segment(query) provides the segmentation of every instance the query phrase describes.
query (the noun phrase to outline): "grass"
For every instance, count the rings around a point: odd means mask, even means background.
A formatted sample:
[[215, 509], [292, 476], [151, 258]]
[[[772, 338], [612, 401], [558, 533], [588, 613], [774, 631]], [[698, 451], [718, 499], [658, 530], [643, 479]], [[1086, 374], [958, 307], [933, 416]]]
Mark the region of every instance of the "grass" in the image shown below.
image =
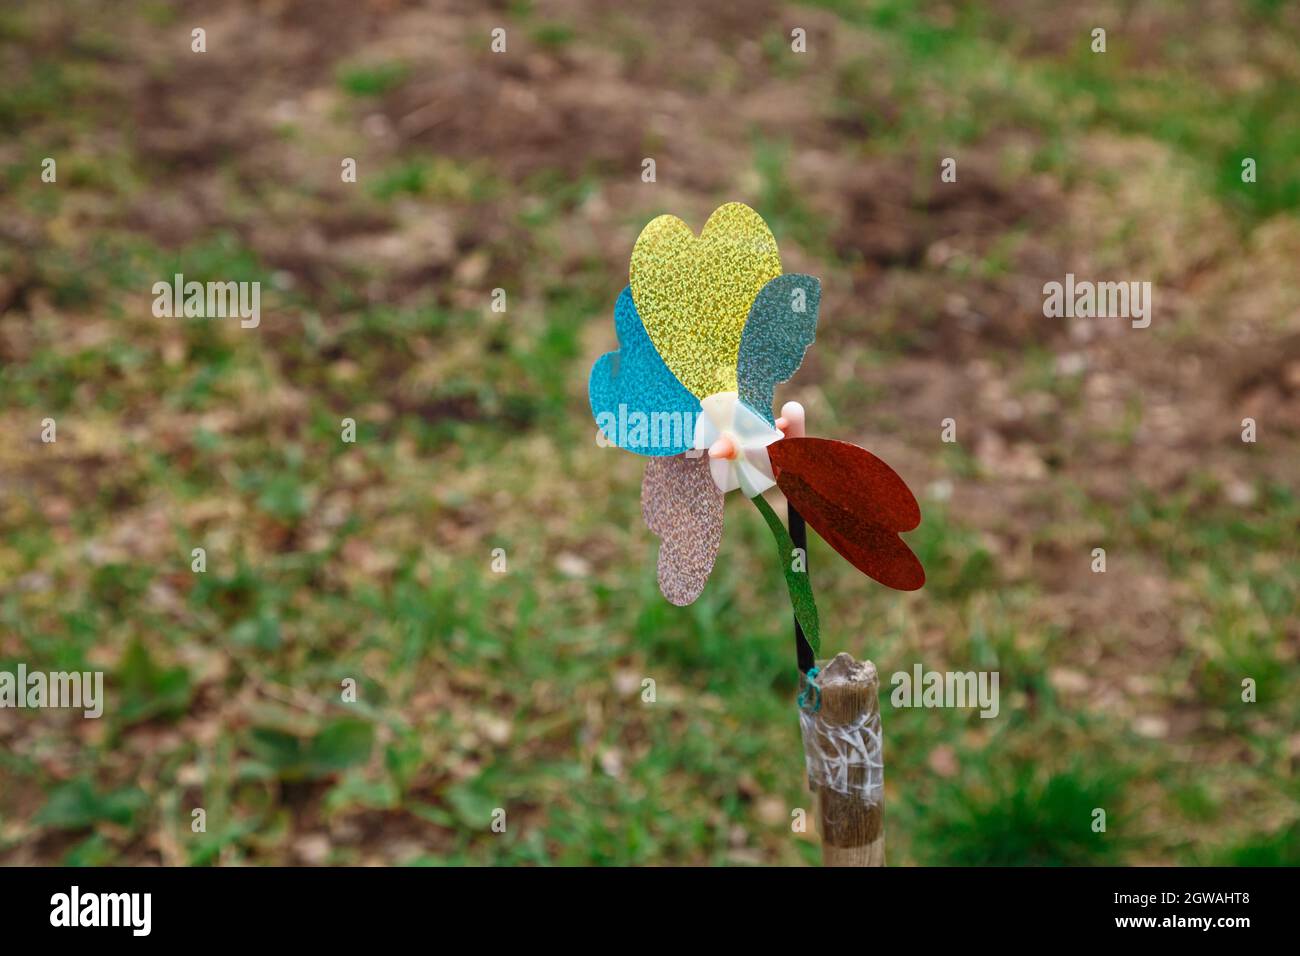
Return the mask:
[[940, 796], [941, 804], [924, 818], [921, 827], [928, 845], [943, 851], [924, 861], [932, 864], [992, 866], [1029, 865], [1079, 866], [1113, 863], [1121, 857], [1116, 839], [1107, 836], [1116, 822], [1111, 816], [1120, 789], [1116, 778], [1123, 768], [1112, 765], [1085, 777], [1069, 770], [1039, 782], [1026, 772], [1017, 773], [1011, 781], [998, 786], [982, 800], [972, 801], [966, 785], [949, 789]]
[[[1111, 27], [1106, 53], [1093, 53], [1084, 34], [1062, 57], [1039, 56], [1012, 19], [991, 14], [978, 3], [957, 3], [955, 15], [940, 23], [926, 5], [884, 0], [862, 4], [840, 0], [817, 0], [809, 5], [824, 7], [889, 39], [883, 46], [894, 67], [886, 71], [868, 60], [853, 61], [843, 74], [841, 110], [853, 117], [863, 101], [872, 102], [882, 74], [893, 77], [892, 98], [916, 102], [892, 125], [881, 127], [876, 142], [887, 148], [921, 145], [931, 152], [941, 145], [972, 144], [1001, 128], [1029, 125], [1050, 138], [1101, 129], [1156, 138], [1196, 161], [1202, 182], [1249, 222], [1300, 208], [1300, 175], [1288, 159], [1296, 153], [1300, 131], [1300, 111], [1290, 93], [1295, 78], [1271, 79], [1246, 90], [1225, 91], [1206, 81], [1196, 65], [1167, 51], [1143, 62], [1139, 70], [1122, 29]], [[1078, 159], [1056, 149], [1040, 153], [1045, 167], [1065, 176]], [[1253, 183], [1243, 182], [1241, 160], [1249, 156], [1273, 172]], [[1173, 18], [1177, 6], [1165, 3], [1161, 12]]]
[[408, 67], [401, 63], [390, 62], [386, 63], [358, 64], [342, 67], [338, 73], [338, 83], [341, 89], [351, 96], [362, 98], [380, 97], [397, 88], [405, 81], [409, 73]]

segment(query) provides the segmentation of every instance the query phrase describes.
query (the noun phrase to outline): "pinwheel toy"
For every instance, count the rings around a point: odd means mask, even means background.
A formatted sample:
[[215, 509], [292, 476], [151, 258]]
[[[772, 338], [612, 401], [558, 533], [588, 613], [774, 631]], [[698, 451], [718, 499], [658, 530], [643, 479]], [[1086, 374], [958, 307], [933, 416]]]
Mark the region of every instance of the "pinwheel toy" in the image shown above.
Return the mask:
[[[918, 503], [902, 479], [880, 459], [852, 443], [804, 436], [803, 408], [791, 401], [773, 418], [775, 386], [793, 377], [815, 335], [820, 296], [820, 281], [809, 275], [783, 274], [775, 240], [763, 219], [745, 204], [731, 203], [714, 210], [698, 238], [682, 220], [666, 214], [651, 221], [636, 240], [630, 264], [630, 282], [617, 299], [614, 318], [620, 348], [597, 359], [589, 379], [589, 400], [601, 434], [610, 443], [648, 458], [641, 492], [643, 520], [661, 540], [657, 571], [660, 590], [673, 605], [690, 605], [704, 589], [721, 543], [724, 495], [737, 489], [754, 502], [774, 536], [791, 601], [800, 681], [800, 722], [808, 780], [816, 795], [825, 864], [869, 867], [884, 864], [883, 801], [883, 751], [875, 666], [842, 653], [820, 670], [814, 660], [820, 645], [818, 617], [807, 570], [805, 521], [858, 570], [890, 588], [913, 591], [924, 584], [923, 567], [898, 535], [920, 524]], [[789, 531], [761, 495], [775, 485], [787, 496]]]
[[[675, 605], [689, 605], [702, 593], [721, 542], [724, 496], [737, 488], [756, 504], [776, 539], [796, 621], [800, 671], [808, 673], [819, 645], [819, 628], [802, 543], [804, 519], [838, 552], [864, 574], [893, 589], [915, 590], [924, 584], [924, 569], [898, 534], [917, 527], [921, 514], [912, 492], [892, 469], [869, 451], [844, 441], [802, 436], [802, 409], [790, 402], [780, 420], [772, 415], [775, 386], [792, 378], [814, 338], [820, 301], [820, 280], [808, 275], [783, 273], [775, 239], [762, 217], [743, 203], [728, 203], [714, 211], [698, 237], [675, 215], [658, 216], [643, 229], [631, 253], [630, 284], [617, 299], [614, 319], [620, 348], [597, 359], [589, 380], [590, 405], [606, 441], [648, 459], [641, 491], [645, 524], [661, 539], [657, 577], [662, 594]], [[775, 485], [786, 495], [791, 527], [788, 533], [761, 494]]]

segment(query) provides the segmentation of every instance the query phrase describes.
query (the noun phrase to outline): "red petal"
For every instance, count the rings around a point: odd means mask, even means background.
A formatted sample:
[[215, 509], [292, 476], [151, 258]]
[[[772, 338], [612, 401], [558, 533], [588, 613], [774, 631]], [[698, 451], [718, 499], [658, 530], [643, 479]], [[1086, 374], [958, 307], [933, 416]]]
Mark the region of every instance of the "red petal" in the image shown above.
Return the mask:
[[924, 569], [897, 533], [914, 529], [920, 522], [920, 509], [911, 490], [887, 464], [866, 450], [849, 443], [819, 438], [785, 438], [767, 447], [779, 486], [789, 501], [826, 542], [862, 572], [890, 588], [915, 591], [925, 583]]

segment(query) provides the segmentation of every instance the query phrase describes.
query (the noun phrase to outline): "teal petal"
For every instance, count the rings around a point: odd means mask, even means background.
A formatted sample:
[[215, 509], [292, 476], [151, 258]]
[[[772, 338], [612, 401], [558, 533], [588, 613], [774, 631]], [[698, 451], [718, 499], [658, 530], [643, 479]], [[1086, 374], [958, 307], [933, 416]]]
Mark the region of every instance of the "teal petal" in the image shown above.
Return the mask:
[[820, 300], [820, 282], [816, 277], [799, 274], [784, 274], [769, 281], [760, 291], [751, 307], [739, 346], [737, 374], [739, 398], [770, 422], [775, 422], [772, 412], [775, 386], [790, 379], [801, 365], [805, 352], [814, 340]]
[[589, 381], [589, 401], [597, 424], [608, 440], [622, 448], [646, 456], [671, 456], [681, 454], [693, 446], [695, 418], [700, 411], [700, 402], [671, 372], [653, 345], [636, 310], [629, 285], [616, 301], [615, 323], [620, 349], [601, 356], [593, 366]]

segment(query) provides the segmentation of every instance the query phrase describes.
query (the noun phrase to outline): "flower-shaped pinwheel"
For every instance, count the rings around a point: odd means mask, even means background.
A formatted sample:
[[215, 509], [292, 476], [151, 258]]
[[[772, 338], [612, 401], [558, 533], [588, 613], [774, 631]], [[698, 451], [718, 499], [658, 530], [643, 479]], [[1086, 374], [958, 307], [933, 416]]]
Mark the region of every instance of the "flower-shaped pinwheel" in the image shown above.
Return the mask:
[[699, 596], [713, 567], [721, 539], [724, 493], [738, 488], [758, 506], [777, 538], [797, 618], [816, 646], [816, 618], [805, 570], [790, 558], [790, 537], [760, 495], [775, 484], [819, 534], [858, 569], [888, 587], [913, 591], [925, 582], [922, 566], [898, 535], [919, 525], [920, 512], [912, 492], [889, 466], [862, 448], [844, 442], [782, 435], [772, 414], [775, 386], [793, 376], [814, 338], [820, 297], [820, 280], [808, 275], [783, 274], [775, 240], [763, 219], [745, 204], [730, 203], [714, 211], [698, 238], [682, 220], [665, 214], [648, 223], [637, 239], [631, 258], [630, 283], [615, 303], [615, 322], [620, 348], [597, 359], [590, 376], [590, 403], [599, 428], [608, 442], [649, 458], [642, 488], [642, 514], [649, 528], [662, 539], [657, 574], [661, 591], [673, 604], [688, 605]]

